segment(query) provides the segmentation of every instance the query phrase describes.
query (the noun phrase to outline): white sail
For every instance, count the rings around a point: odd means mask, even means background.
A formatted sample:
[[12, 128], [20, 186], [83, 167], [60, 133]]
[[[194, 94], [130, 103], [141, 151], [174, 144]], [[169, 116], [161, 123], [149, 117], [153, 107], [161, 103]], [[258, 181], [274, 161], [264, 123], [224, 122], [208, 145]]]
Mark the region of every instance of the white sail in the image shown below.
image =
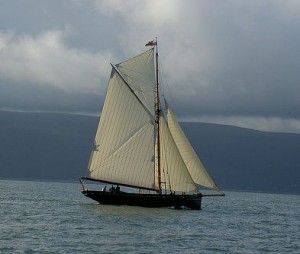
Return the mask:
[[173, 191], [178, 191], [185, 192], [196, 191], [196, 186], [184, 162], [176, 145], [164, 118], [160, 116], [160, 127], [161, 161], [161, 181], [166, 184], [166, 189], [170, 188]]
[[175, 143], [186, 166], [194, 182], [205, 187], [218, 190], [218, 188], [204, 167], [184, 133], [171, 110], [169, 106], [167, 106], [167, 119], [169, 128]]
[[154, 188], [154, 120], [152, 116], [126, 83], [116, 70], [112, 70], [106, 97], [95, 139], [95, 148], [91, 155], [88, 169], [91, 177], [95, 179], [129, 185], [148, 188]]
[[121, 63], [117, 64], [116, 66], [118, 70], [129, 85], [141, 101], [153, 115], [155, 109], [154, 105], [155, 101], [155, 79], [154, 56], [154, 48], [151, 49], [139, 55]]

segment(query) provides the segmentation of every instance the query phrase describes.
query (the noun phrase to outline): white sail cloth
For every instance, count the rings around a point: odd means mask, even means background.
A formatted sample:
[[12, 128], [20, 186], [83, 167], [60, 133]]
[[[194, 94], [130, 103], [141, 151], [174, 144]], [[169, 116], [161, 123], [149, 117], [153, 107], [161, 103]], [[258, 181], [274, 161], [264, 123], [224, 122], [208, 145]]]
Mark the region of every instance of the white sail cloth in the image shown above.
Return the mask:
[[[148, 91], [152, 90], [152, 97], [154, 97], [154, 89], [155, 79], [153, 70], [153, 77], [148, 73], [151, 68], [149, 65], [153, 64], [153, 51], [150, 50], [140, 56], [118, 65], [123, 73], [121, 77], [118, 72], [113, 69], [109, 82], [107, 93], [95, 139], [95, 148], [91, 155], [88, 169], [91, 177], [95, 179], [148, 188], [154, 188], [154, 138], [154, 120], [149, 112], [141, 102], [148, 103], [150, 95]], [[135, 83], [132, 87], [127, 84], [123, 78], [123, 74], [128, 81]], [[135, 78], [133, 71], [136, 66], [138, 70]], [[145, 88], [149, 89], [143, 94]], [[137, 82], [143, 78], [143, 82]], [[130, 65], [130, 69], [125, 67]], [[143, 76], [143, 71], [147, 74]], [[148, 97], [143, 95], [148, 93]], [[148, 60], [152, 58], [152, 62]]]
[[169, 106], [167, 106], [167, 115], [168, 127], [180, 154], [181, 157], [194, 183], [209, 188], [214, 189], [218, 189], [218, 188], [204, 167], [184, 133], [176, 119], [174, 115]]

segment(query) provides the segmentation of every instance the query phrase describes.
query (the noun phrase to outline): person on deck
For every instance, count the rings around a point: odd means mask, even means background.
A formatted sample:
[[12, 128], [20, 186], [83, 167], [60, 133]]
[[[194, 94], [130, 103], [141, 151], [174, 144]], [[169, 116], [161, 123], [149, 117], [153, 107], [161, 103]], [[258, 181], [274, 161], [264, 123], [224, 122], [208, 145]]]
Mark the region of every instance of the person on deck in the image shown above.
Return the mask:
[[115, 188], [112, 184], [112, 187], [108, 190], [112, 193], [116, 192], [115, 191]]

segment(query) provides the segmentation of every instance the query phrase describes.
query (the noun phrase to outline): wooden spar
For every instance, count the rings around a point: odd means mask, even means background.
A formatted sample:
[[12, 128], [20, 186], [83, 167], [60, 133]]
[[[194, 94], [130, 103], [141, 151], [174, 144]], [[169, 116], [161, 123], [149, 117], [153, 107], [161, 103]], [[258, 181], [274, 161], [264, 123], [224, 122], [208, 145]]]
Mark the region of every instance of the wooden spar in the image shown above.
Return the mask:
[[201, 194], [202, 197], [219, 197], [217, 196], [221, 197], [224, 197], [225, 195], [225, 193], [221, 193], [219, 194]]
[[81, 176], [80, 179], [80, 181], [83, 187], [84, 190], [85, 188], [83, 184], [82, 180], [86, 180], [91, 181], [100, 182], [114, 185], [118, 185], [132, 188], [141, 189], [152, 191], [157, 191], [157, 189], [151, 188], [143, 187], [132, 185], [120, 183], [112, 181], [103, 180], [91, 178], [92, 177], [87, 177]]
[[153, 117], [151, 113], [140, 99], [133, 90], [118, 69], [115, 65], [111, 64], [111, 65], [113, 69], [119, 76], [123, 81], [135, 98], [139, 101], [140, 105], [142, 106], [149, 116], [151, 120], [152, 121], [153, 121]]
[[157, 157], [158, 177], [158, 185], [159, 193], [163, 192], [162, 191], [161, 182], [161, 173], [160, 146], [160, 125], [159, 121], [160, 113], [160, 108], [159, 89], [159, 80], [158, 73], [159, 75], [158, 66], [158, 52], [157, 37], [156, 40], [156, 45], [155, 43], [156, 51], [156, 78], [155, 101], [155, 120], [156, 124], [157, 140]]

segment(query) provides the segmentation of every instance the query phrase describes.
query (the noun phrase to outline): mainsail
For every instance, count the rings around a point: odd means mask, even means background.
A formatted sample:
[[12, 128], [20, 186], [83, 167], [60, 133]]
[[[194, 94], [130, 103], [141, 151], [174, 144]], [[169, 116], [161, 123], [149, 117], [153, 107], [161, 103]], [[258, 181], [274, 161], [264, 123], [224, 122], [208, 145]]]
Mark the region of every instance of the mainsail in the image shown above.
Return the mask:
[[[101, 181], [123, 185], [160, 191], [160, 186], [171, 192], [176, 191], [187, 192], [196, 191], [199, 185], [213, 189], [218, 188], [208, 174], [183, 132], [169, 107], [167, 107], [167, 121], [161, 112], [159, 112], [159, 121], [156, 121], [157, 110], [155, 109], [156, 91], [157, 93], [154, 57], [155, 47], [131, 59], [112, 66], [112, 70], [108, 85], [108, 88], [94, 143], [94, 148], [91, 155], [88, 168], [90, 178]], [[159, 124], [159, 135], [157, 135], [157, 124]], [[156, 149], [159, 143], [160, 149]], [[160, 151], [159, 156], [156, 151]], [[159, 142], [156, 141], [159, 136]], [[158, 157], [160, 158], [158, 166]]]
[[109, 82], [108, 89], [94, 143], [95, 148], [91, 155], [88, 169], [91, 177], [95, 179], [127, 185], [137, 186], [147, 188], [154, 188], [154, 125], [153, 110], [154, 106], [151, 107], [151, 97], [154, 98], [154, 88], [155, 80], [153, 62], [154, 49], [152, 49], [134, 58], [117, 65], [113, 68]]

